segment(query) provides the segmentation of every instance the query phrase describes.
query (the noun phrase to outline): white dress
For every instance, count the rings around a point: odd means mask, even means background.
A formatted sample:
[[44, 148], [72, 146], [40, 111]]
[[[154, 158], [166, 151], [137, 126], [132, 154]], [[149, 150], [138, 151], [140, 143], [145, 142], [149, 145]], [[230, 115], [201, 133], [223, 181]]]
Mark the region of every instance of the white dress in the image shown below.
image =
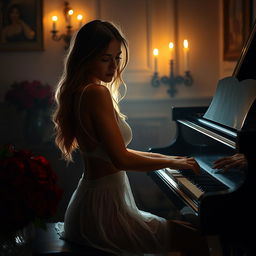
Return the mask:
[[[82, 245], [91, 246], [104, 251], [111, 252], [117, 255], [148, 255], [145, 253], [155, 253], [154, 255], [164, 254], [167, 250], [169, 241], [168, 234], [167, 221], [163, 218], [150, 213], [139, 210], [136, 205], [130, 186], [129, 180], [125, 171], [118, 171], [118, 172], [93, 180], [87, 180], [82, 176], [75, 191], [72, 196], [66, 211], [64, 221], [64, 226], [57, 222], [56, 229], [62, 238]], [[122, 135], [127, 146], [131, 140], [132, 134], [130, 127], [124, 119], [119, 116], [118, 122]], [[99, 149], [95, 151], [94, 156], [106, 159], [106, 153]]]

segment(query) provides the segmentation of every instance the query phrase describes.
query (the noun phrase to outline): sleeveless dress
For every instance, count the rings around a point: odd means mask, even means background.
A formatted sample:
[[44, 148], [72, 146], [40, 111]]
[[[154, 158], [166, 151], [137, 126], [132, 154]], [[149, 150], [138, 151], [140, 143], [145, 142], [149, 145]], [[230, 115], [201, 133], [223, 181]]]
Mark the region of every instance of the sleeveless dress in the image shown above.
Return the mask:
[[[117, 255], [164, 255], [167, 251], [169, 240], [167, 221], [163, 218], [155, 215], [148, 212], [142, 211], [137, 208], [126, 172], [122, 170], [97, 179], [89, 180], [82, 175], [77, 187], [73, 194], [69, 203], [65, 214], [64, 223], [57, 223], [56, 228], [61, 238], [82, 245], [90, 246]], [[132, 134], [131, 129], [123, 117], [118, 116], [117, 121], [126, 146], [128, 145], [132, 138]], [[108, 157], [107, 153], [100, 147], [90, 154], [84, 153], [89, 156], [101, 158], [107, 161], [111, 161]]]

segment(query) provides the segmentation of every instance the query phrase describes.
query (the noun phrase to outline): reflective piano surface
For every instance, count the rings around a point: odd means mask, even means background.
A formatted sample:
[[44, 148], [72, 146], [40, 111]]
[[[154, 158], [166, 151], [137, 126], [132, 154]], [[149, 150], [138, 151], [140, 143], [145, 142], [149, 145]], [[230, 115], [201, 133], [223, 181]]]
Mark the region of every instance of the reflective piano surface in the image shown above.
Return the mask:
[[[256, 181], [255, 168], [256, 156], [255, 151], [256, 135], [256, 60], [254, 52], [256, 52], [256, 27], [254, 23], [252, 31], [244, 47], [232, 77], [220, 80], [210, 106], [204, 107], [172, 107], [172, 117], [177, 125], [177, 132], [175, 140], [168, 146], [164, 148], [152, 148], [148, 151], [171, 155], [192, 156], [197, 160], [201, 168], [201, 175], [195, 175], [191, 170], [173, 170], [169, 168], [148, 172], [148, 174], [180, 210], [186, 206], [190, 208], [198, 220], [200, 229], [204, 234], [217, 235], [239, 241], [250, 241], [247, 231], [254, 225], [255, 217], [252, 211], [252, 201], [255, 194]], [[238, 152], [243, 152], [248, 160], [248, 167], [244, 169], [232, 169], [226, 172], [212, 169], [214, 161], [220, 158], [233, 155]]]

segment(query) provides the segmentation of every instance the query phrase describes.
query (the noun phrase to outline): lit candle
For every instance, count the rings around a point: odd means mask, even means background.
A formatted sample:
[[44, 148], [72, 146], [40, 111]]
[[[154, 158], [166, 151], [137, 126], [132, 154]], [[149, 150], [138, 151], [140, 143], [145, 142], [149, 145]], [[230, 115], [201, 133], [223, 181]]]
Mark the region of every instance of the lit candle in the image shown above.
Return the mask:
[[184, 40], [183, 42], [184, 58], [184, 67], [185, 71], [189, 71], [189, 53], [188, 40]]
[[71, 26], [71, 16], [73, 15], [73, 11], [71, 8], [68, 12], [68, 26]]
[[58, 17], [56, 16], [52, 16], [52, 22], [53, 20], [52, 26], [52, 30], [55, 31], [56, 31], [56, 23], [58, 19]]
[[82, 26], [82, 21], [83, 17], [80, 13], [78, 16], [77, 14], [77, 19], [79, 22], [79, 28], [83, 27]]
[[170, 60], [173, 60], [174, 58], [174, 43], [172, 42], [169, 43], [170, 55]]
[[154, 59], [154, 70], [156, 73], [158, 68], [157, 65], [157, 57], [159, 53], [159, 51], [156, 47], [153, 51]]

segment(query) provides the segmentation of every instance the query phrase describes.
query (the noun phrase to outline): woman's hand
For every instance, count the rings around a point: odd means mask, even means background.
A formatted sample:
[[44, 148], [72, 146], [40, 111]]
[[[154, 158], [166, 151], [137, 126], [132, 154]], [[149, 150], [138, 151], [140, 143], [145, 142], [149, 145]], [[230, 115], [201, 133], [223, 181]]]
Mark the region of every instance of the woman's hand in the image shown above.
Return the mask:
[[218, 160], [214, 162], [213, 169], [222, 169], [225, 171], [232, 168], [243, 168], [247, 166], [247, 161], [244, 155], [245, 154], [238, 153], [229, 157], [225, 157]]
[[192, 157], [188, 157], [174, 156], [170, 156], [167, 158], [170, 158], [173, 162], [172, 166], [170, 166], [170, 168], [175, 169], [188, 169], [192, 170], [195, 174], [199, 175], [201, 172], [200, 167], [196, 160]]

